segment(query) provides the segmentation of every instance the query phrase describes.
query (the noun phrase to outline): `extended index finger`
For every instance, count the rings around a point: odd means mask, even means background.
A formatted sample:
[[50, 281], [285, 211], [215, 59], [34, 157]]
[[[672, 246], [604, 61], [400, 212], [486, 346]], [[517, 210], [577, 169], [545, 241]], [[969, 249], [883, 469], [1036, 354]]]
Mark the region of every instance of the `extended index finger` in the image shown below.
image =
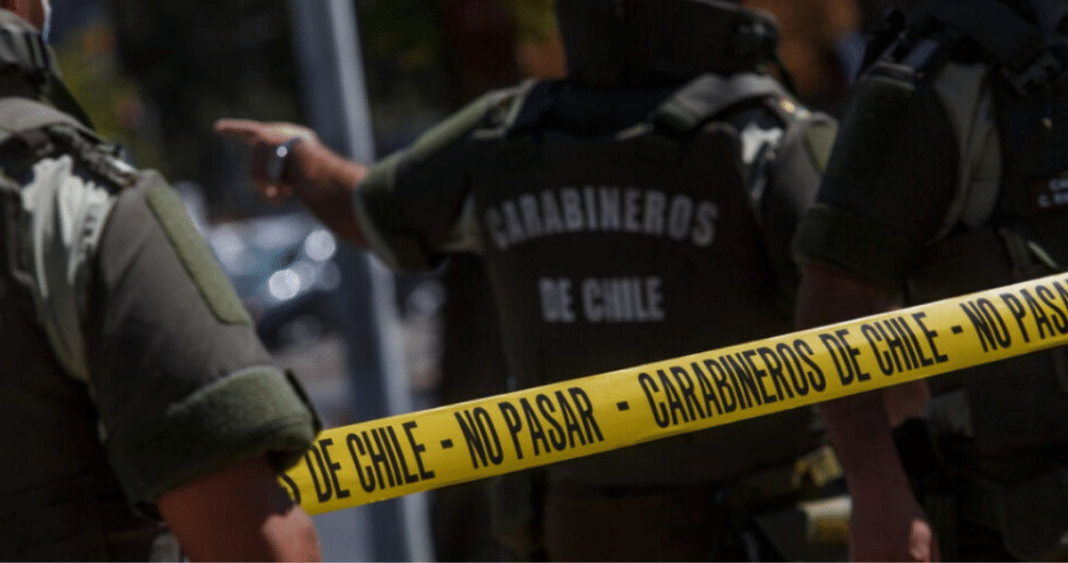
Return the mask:
[[262, 124], [252, 120], [242, 119], [224, 118], [216, 121], [214, 125], [214, 131], [218, 134], [222, 136], [241, 140], [247, 143], [251, 143], [257, 139], [261, 134]]

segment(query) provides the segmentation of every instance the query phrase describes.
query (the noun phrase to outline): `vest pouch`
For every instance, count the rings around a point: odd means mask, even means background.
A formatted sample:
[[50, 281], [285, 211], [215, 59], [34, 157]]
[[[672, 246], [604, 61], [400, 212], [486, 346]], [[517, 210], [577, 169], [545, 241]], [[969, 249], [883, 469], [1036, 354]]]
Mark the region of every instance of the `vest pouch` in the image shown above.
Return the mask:
[[[987, 229], [974, 229], [940, 241], [930, 246], [924, 254], [922, 261], [915, 267], [906, 283], [906, 297], [909, 303], [920, 304], [1009, 284], [1014, 282], [1012, 260], [998, 233]], [[955, 372], [927, 380], [933, 395], [940, 395], [960, 388], [963, 383], [963, 372]]]
[[[962, 372], [971, 412], [977, 447], [982, 454], [992, 456], [1012, 456], [1065, 443], [1068, 439], [1068, 350], [1058, 348], [1052, 350], [976, 367]], [[992, 234], [998, 238], [1008, 260], [1009, 276], [994, 287], [1052, 274], [1057, 270], [1044, 251], [1028, 238], [1011, 229], [1003, 228]]]
[[906, 285], [908, 302], [918, 304], [979, 291], [1013, 282], [1013, 261], [999, 233], [988, 229], [974, 229], [935, 243], [927, 249], [921, 262], [914, 267]]
[[790, 508], [756, 515], [752, 521], [784, 561], [848, 561], [848, 525], [851, 503], [847, 494], [841, 494], [825, 498], [803, 501]]
[[[751, 473], [724, 485], [724, 501], [742, 514], [752, 514], [751, 523], [773, 548], [778, 558], [757, 560], [814, 561], [843, 561], [847, 559], [847, 531], [851, 504], [847, 494], [827, 494], [837, 490], [843, 476], [841, 467], [834, 451], [830, 446], [822, 446], [789, 464]], [[740, 500], [737, 493], [740, 486], [743, 490]], [[776, 485], [776, 481], [787, 486]]]
[[[1056, 273], [1059, 269], [1057, 265], [1049, 255], [1041, 246], [1009, 229], [1000, 229], [999, 234], [1004, 241], [1012, 260], [1014, 281], [1020, 281], [1047, 276]], [[1068, 350], [1064, 347], [1059, 347], [1048, 352], [1053, 371], [1057, 379], [1061, 392], [1068, 396]]]

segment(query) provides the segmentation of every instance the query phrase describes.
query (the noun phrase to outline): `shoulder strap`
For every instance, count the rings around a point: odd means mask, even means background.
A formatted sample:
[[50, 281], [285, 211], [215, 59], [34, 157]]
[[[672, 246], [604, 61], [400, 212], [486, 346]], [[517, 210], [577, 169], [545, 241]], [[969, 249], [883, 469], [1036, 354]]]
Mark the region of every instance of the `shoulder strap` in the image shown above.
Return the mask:
[[685, 135], [739, 102], [746, 100], [768, 96], [787, 96], [787, 90], [769, 75], [750, 73], [738, 73], [727, 77], [711, 74], [705, 74], [695, 79], [678, 91], [654, 110], [650, 118], [654, 129], [675, 137]]
[[530, 81], [523, 85], [523, 89], [516, 98], [503, 126], [509, 136], [517, 136], [537, 129], [541, 124], [551, 108], [555, 100], [557, 92], [562, 84], [561, 80], [549, 80], [547, 81]]
[[53, 52], [40, 34], [23, 22], [8, 21], [0, 24], [0, 74], [21, 77], [63, 111], [69, 113], [88, 127], [92, 127], [89, 117], [60, 79]]
[[47, 81], [49, 76], [56, 74], [56, 70], [54, 60], [46, 43], [40, 34], [12, 23], [0, 24], [0, 70], [19, 73], [42, 85]]
[[[1020, 96], [1026, 96], [1043, 87], [1065, 71], [1065, 64], [1047, 46], [1060, 21], [1068, 12], [1068, 2], [1046, 0], [1028, 0], [1028, 4], [1035, 12], [1036, 21], [1031, 21], [999, 0], [936, 0], [917, 12], [919, 27], [923, 29], [935, 22], [946, 28], [945, 32], [951, 34], [950, 39], [966, 37], [979, 46], [990, 61], [999, 67], [1000, 73]], [[912, 53], [902, 59], [907, 65], [915, 59], [931, 59], [930, 55], [924, 53], [933, 49], [931, 41], [922, 39], [910, 46]]]
[[939, 0], [930, 3], [919, 13], [936, 19], [957, 30], [977, 43], [996, 62], [1016, 66], [1024, 64], [1029, 61], [1044, 47], [1047, 34], [1037, 25], [1028, 21], [1015, 11], [997, 0]]
[[20, 97], [1, 97], [0, 102], [0, 133], [9, 136], [33, 130], [42, 129], [52, 125], [66, 125], [94, 138], [97, 138], [96, 134], [79, 120], [51, 106], [31, 99]]
[[[709, 73], [699, 76], [681, 88], [652, 112], [648, 120], [654, 127], [673, 136], [684, 135], [741, 101], [767, 96], [788, 96], [786, 89], [777, 81], [768, 75], [753, 73], [737, 73], [730, 76], [722, 76]], [[553, 104], [562, 81], [540, 81], [532, 83], [520, 96], [503, 126], [510, 136], [516, 136], [538, 128]]]
[[0, 97], [0, 150], [13, 149], [8, 161], [9, 173], [17, 174], [18, 170], [60, 147], [74, 155], [91, 171], [117, 185], [124, 187], [132, 185], [136, 175], [134, 169], [118, 161], [101, 138], [80, 120], [45, 103], [22, 97]]

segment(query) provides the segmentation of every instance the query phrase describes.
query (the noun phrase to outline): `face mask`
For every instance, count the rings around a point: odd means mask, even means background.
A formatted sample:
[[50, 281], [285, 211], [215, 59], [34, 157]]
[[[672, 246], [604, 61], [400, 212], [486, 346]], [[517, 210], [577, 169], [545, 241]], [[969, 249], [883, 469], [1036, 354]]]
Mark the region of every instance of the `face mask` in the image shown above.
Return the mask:
[[43, 0], [42, 5], [44, 13], [44, 22], [42, 27], [41, 36], [46, 43], [48, 43], [52, 16], [52, 9], [48, 0]]

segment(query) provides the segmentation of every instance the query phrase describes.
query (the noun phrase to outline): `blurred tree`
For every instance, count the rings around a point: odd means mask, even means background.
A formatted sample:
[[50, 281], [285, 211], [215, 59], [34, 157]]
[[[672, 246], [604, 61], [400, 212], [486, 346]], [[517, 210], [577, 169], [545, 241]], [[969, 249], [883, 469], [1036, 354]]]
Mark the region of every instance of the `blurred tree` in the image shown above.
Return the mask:
[[257, 203], [244, 185], [235, 181], [237, 168], [233, 165], [236, 150], [213, 138], [210, 132], [215, 119], [229, 114], [264, 119], [300, 120], [285, 0], [231, 0], [223, 3], [205, 0], [184, 0], [180, 2], [145, 2], [137, 0], [110, 0], [109, 7], [118, 37], [117, 47], [124, 68], [140, 81], [147, 95], [159, 106], [159, 124], [165, 140], [164, 157], [174, 179], [194, 179], [208, 187], [206, 194], [210, 208], [232, 214]]
[[566, 75], [566, 69], [564, 52], [553, 10], [553, 0], [501, 0], [516, 22], [516, 31], [514, 37], [517, 61], [522, 76], [541, 78], [560, 78]]
[[143, 98], [140, 85], [122, 69], [115, 48], [115, 37], [111, 24], [100, 14], [95, 13], [67, 31], [55, 48], [59, 68], [65, 82], [89, 116], [97, 130], [106, 138], [120, 144], [133, 162], [140, 166], [160, 169], [166, 173], [167, 167], [161, 156], [161, 140], [158, 129], [151, 124], [157, 115]]
[[437, 0], [437, 6], [445, 32], [445, 46], [449, 53], [447, 64], [453, 91], [447, 101], [454, 106], [464, 103], [491, 88], [498, 87], [517, 81], [519, 76], [515, 61], [514, 22], [497, 0]]
[[371, 109], [376, 146], [379, 154], [386, 154], [406, 144], [414, 137], [442, 117], [451, 109], [454, 99], [446, 63], [445, 34], [439, 12], [433, 0], [356, 0], [355, 4], [365, 68], [365, 78]]

